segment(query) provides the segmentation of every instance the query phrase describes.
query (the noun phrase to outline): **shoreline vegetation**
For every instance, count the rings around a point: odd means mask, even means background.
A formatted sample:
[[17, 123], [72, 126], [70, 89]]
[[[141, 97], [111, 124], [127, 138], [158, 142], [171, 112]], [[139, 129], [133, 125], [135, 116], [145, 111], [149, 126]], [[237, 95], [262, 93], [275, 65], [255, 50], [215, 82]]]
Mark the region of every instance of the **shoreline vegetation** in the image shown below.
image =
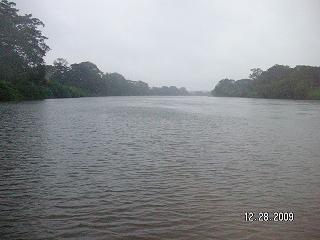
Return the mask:
[[299, 65], [293, 68], [282, 65], [275, 65], [265, 71], [258, 68], [251, 69], [251, 73], [248, 79], [235, 80], [231, 79], [222, 79], [211, 92], [211, 95], [219, 97], [238, 97], [255, 98], [278, 99], [310, 100], [320, 100], [320, 67], [307, 66], [303, 65]]
[[50, 49], [45, 42], [47, 38], [44, 36], [39, 28], [45, 26], [41, 21], [30, 14], [24, 15], [20, 15], [15, 3], [5, 0], [1, 0], [0, 3], [0, 66], [0, 101], [9, 101], [30, 100], [52, 98], [85, 97], [100, 96], [140, 96], [144, 95], [167, 96], [181, 96], [192, 95], [184, 87], [178, 88], [175, 86], [150, 87], [146, 82], [128, 80], [119, 73], [103, 73], [94, 63], [86, 62], [77, 63], [69, 65], [65, 59], [59, 58], [54, 61], [53, 65], [46, 65], [43, 58]]
[[[64, 58], [57, 58], [52, 65], [46, 65], [43, 58], [50, 49], [46, 43], [47, 37], [44, 36], [39, 28], [45, 26], [41, 21], [30, 14], [20, 15], [15, 3], [4, 0], [0, 0], [0, 101], [12, 101], [54, 98], [89, 97], [100, 96], [182, 96], [195, 95], [210, 96], [209, 92], [188, 92], [186, 88], [173, 86], [151, 87], [146, 83], [141, 81], [132, 81], [127, 79], [119, 73], [104, 73], [92, 62], [75, 63], [70, 65]], [[265, 71], [258, 68], [252, 69], [249, 78], [240, 80], [226, 79], [221, 80], [211, 92], [212, 96], [223, 97], [275, 98], [284, 99], [320, 99], [320, 67], [316, 67], [299, 65], [293, 68], [282, 65], [275, 65]]]

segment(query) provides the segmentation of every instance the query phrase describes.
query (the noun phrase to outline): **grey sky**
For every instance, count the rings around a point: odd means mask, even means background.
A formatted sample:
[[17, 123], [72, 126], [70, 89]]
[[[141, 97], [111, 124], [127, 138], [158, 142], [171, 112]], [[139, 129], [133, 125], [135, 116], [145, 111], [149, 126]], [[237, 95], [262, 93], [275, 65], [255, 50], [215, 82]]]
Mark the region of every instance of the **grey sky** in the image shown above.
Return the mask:
[[122, 74], [128, 79], [145, 81], [151, 86], [173, 85], [186, 87], [190, 90], [211, 90], [219, 80], [226, 77], [238, 79], [247, 77], [251, 68], [258, 67], [266, 69], [275, 64], [298, 65], [320, 65], [320, 0], [222, 0], [218, 1], [210, 0], [86, 0], [66, 0], [62, 1], [42, 0], [14, 0], [22, 13], [31, 13], [45, 23], [44, 34], [49, 38], [47, 42], [52, 50], [47, 54], [46, 61], [50, 65], [56, 57], [64, 57], [71, 63], [86, 61], [90, 61], [96, 64], [103, 72], [118, 72]]

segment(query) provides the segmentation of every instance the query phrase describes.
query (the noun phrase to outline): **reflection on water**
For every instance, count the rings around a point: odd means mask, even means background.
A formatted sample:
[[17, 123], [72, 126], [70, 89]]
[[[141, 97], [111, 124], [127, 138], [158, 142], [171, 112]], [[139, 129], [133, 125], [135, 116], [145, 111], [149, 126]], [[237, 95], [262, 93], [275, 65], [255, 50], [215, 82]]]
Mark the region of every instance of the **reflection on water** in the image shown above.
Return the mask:
[[[62, 239], [78, 239], [82, 237], [93, 239], [309, 239], [320, 239], [320, 205], [320, 102], [227, 98], [191, 97], [109, 97], [101, 98], [64, 99], [17, 103], [0, 103], [0, 232], [3, 239], [41, 239], [45, 238]], [[246, 211], [294, 211], [295, 222], [248, 223], [243, 220]]]

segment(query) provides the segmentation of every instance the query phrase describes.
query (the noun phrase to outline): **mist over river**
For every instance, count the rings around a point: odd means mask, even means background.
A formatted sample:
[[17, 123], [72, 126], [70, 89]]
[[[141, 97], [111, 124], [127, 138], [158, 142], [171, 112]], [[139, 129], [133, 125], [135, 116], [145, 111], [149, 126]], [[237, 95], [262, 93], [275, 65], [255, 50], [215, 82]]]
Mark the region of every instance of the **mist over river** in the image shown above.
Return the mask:
[[[0, 103], [0, 239], [6, 239], [213, 239], [320, 239], [320, 101], [304, 101], [201, 97], [101, 97], [99, 98], [58, 99], [13, 103]], [[245, 221], [245, 212], [294, 212], [294, 221], [255, 221], [251, 222]]]

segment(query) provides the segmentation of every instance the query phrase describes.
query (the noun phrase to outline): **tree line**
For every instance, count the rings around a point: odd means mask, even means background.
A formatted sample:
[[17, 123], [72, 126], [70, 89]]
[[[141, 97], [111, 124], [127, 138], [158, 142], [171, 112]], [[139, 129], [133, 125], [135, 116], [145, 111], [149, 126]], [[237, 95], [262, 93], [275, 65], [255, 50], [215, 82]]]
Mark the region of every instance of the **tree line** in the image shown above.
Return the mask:
[[320, 67], [300, 65], [293, 68], [283, 65], [275, 65], [265, 71], [258, 68], [251, 69], [251, 73], [248, 79], [235, 80], [231, 79], [222, 79], [215, 87], [211, 93], [213, 96], [232, 97], [243, 97], [266, 98], [289, 99], [320, 99]]
[[135, 96], [158, 95], [169, 95], [176, 96], [189, 94], [185, 88], [178, 88], [174, 86], [168, 87], [164, 86], [160, 88], [156, 87], [150, 88], [147, 83], [140, 81], [133, 81], [125, 79], [125, 77], [118, 73], [104, 73], [94, 64], [90, 62], [82, 62], [78, 64], [71, 64], [70, 67], [66, 60], [61, 57], [54, 61], [53, 65], [46, 66], [46, 77], [48, 85], [48, 97], [72, 97], [95, 96]]
[[119, 73], [103, 73], [94, 63], [88, 62], [77, 63], [69, 65], [65, 59], [61, 58], [56, 59], [53, 65], [45, 65], [44, 57], [50, 49], [46, 42], [46, 38], [39, 29], [44, 26], [43, 22], [29, 14], [24, 15], [20, 15], [15, 3], [4, 0], [0, 0], [0, 7], [0, 101], [31, 99], [58, 98], [71, 97], [98, 96], [163, 95], [189, 95], [188, 91], [184, 88], [178, 88], [174, 86], [166, 87], [167, 86], [150, 88], [147, 83], [140, 81], [134, 81], [128, 80]]

